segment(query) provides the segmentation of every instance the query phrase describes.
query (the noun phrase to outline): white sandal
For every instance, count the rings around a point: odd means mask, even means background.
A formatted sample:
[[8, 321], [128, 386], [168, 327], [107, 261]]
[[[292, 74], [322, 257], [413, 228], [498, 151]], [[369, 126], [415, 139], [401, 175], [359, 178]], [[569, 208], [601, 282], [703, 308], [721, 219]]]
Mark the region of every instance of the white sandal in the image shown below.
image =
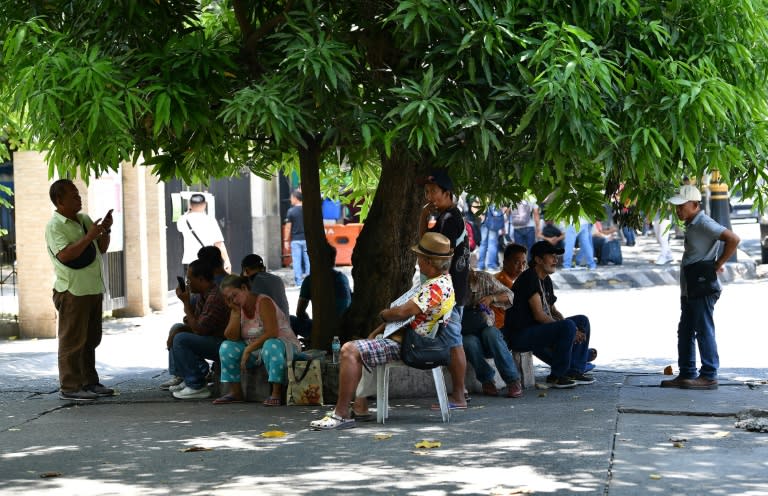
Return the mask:
[[309, 424], [312, 430], [331, 430], [346, 429], [355, 427], [355, 420], [351, 418], [349, 419], [345, 419], [337, 415], [334, 412], [327, 415], [322, 419], [313, 421]]

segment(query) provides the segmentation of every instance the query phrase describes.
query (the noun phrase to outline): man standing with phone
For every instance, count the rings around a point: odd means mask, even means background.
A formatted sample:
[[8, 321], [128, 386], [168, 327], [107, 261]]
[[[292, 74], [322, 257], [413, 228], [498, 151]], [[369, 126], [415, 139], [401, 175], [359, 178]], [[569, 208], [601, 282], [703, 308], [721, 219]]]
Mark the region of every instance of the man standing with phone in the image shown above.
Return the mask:
[[56, 209], [46, 228], [45, 236], [49, 255], [53, 265], [56, 278], [53, 290], [53, 301], [58, 314], [58, 362], [61, 399], [73, 401], [92, 401], [101, 396], [112, 396], [115, 390], [102, 386], [95, 366], [95, 350], [102, 338], [102, 301], [105, 288], [102, 276], [102, 263], [101, 254], [107, 251], [110, 241], [110, 230], [113, 222], [111, 209], [102, 219], [93, 220], [86, 214], [80, 213], [82, 202], [78, 191], [72, 180], [62, 179], [53, 183], [49, 190], [49, 196]]

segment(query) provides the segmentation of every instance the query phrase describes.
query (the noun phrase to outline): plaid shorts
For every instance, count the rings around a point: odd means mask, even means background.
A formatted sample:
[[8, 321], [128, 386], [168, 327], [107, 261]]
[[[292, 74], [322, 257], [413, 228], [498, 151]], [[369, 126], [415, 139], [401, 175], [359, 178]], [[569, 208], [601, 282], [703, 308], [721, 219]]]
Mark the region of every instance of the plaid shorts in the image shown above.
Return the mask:
[[369, 372], [372, 368], [391, 362], [396, 361], [400, 359], [400, 343], [390, 339], [366, 339], [353, 341], [352, 344], [357, 348], [360, 353], [363, 364]]

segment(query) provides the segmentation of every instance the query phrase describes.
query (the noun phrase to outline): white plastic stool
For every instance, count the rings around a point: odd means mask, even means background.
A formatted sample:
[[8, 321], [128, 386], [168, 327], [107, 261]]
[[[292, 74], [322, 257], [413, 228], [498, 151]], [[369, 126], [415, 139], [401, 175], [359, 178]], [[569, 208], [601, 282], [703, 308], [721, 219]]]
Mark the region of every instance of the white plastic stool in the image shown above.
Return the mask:
[[[390, 368], [394, 366], [407, 366], [401, 361], [396, 361], [385, 364], [383, 368], [377, 375], [377, 423], [384, 424], [389, 415], [388, 394]], [[443, 422], [450, 422], [450, 411], [448, 403], [448, 397], [443, 376], [442, 367], [432, 368], [432, 372], [441, 412]]]

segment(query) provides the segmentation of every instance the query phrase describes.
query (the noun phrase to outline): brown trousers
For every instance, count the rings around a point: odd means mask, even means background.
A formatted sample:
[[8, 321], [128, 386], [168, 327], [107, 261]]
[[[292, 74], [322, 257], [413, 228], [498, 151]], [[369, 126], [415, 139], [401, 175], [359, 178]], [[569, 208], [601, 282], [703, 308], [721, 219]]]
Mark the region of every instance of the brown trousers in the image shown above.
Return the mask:
[[102, 294], [92, 295], [76, 296], [67, 291], [61, 293], [53, 290], [53, 302], [58, 314], [58, 362], [60, 385], [60, 389], [65, 392], [72, 392], [77, 391], [88, 385], [100, 383], [95, 364], [95, 349], [100, 344], [102, 336]]

